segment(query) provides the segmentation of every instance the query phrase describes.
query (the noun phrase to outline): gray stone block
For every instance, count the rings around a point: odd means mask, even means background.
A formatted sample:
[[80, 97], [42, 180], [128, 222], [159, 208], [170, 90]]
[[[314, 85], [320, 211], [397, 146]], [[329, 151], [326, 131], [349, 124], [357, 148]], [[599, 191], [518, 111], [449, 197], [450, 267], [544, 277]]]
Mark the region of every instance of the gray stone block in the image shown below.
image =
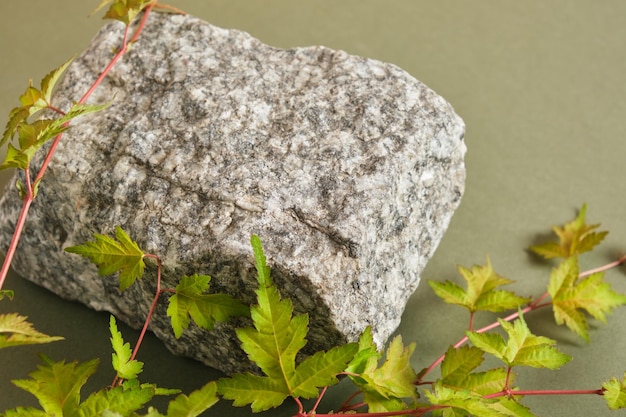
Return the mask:
[[[193, 17], [154, 13], [139, 40], [92, 96], [90, 103], [114, 102], [106, 111], [78, 118], [61, 142], [33, 206], [13, 267], [18, 273], [62, 296], [112, 313], [135, 328], [142, 325], [155, 290], [155, 269], [150, 267], [142, 280], [121, 295], [115, 277], [98, 277], [96, 266], [62, 249], [91, 240], [93, 233], [113, 234], [116, 225], [122, 226], [144, 249], [163, 258], [165, 287], [173, 287], [183, 274], [198, 273], [212, 275], [212, 290], [227, 292], [253, 304], [256, 275], [249, 240], [252, 233], [260, 236], [282, 296], [292, 298], [297, 311], [310, 314], [309, 352], [354, 339], [370, 324], [376, 342], [382, 346], [398, 325], [407, 301], [418, 285], [423, 268], [435, 250], [461, 198], [464, 187], [464, 124], [444, 99], [396, 66], [322, 47], [282, 50], [265, 45], [245, 33], [217, 28]], [[164, 295], [150, 328], [175, 353], [187, 355], [228, 373], [250, 368], [231, 327], [250, 324], [242, 318], [207, 332], [193, 326], [177, 341], [169, 326]], [[72, 64], [54, 97], [62, 109], [85, 92], [120, 45], [123, 25], [111, 22], [100, 31], [88, 49]], [[7, 246], [21, 203], [11, 187], [0, 203], [1, 245]]]

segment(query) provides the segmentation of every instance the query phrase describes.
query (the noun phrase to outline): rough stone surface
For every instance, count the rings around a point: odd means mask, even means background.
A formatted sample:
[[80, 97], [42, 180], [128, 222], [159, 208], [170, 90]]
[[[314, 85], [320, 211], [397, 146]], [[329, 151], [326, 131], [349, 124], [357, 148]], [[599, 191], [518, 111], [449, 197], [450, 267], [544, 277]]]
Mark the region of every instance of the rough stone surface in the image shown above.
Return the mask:
[[[282, 50], [265, 45], [243, 32], [221, 29], [189, 16], [153, 14], [140, 39], [92, 97], [93, 104], [114, 100], [108, 111], [81, 117], [64, 137], [34, 203], [13, 268], [23, 276], [67, 298], [80, 301], [96, 309], [109, 311], [136, 328], [143, 323], [155, 289], [153, 267], [137, 285], [120, 295], [117, 278], [97, 276], [95, 267], [78, 256], [64, 253], [63, 248], [91, 240], [93, 233], [113, 234], [115, 225], [121, 225], [143, 248], [164, 258], [164, 285], [172, 288], [182, 274], [202, 273], [213, 276], [212, 290], [233, 293], [251, 304], [254, 300], [255, 274], [249, 240], [252, 233], [260, 234], [280, 292], [293, 300], [297, 311], [310, 314], [309, 352], [356, 338], [367, 325], [372, 325], [375, 341], [381, 346], [398, 325], [407, 300], [419, 284], [420, 273], [435, 250], [461, 198], [464, 186], [464, 124], [446, 101], [396, 66], [321, 47]], [[190, 356], [228, 373], [250, 367], [230, 325], [221, 325], [209, 334], [192, 326], [179, 341], [174, 339], [162, 300], [151, 328], [176, 353]], [[61, 109], [81, 96], [109, 61], [122, 36], [122, 26], [113, 22], [102, 29], [86, 52], [73, 63], [55, 96]], [[6, 248], [21, 203], [11, 185], [0, 206], [2, 243]], [[250, 323], [242, 319], [234, 325]]]

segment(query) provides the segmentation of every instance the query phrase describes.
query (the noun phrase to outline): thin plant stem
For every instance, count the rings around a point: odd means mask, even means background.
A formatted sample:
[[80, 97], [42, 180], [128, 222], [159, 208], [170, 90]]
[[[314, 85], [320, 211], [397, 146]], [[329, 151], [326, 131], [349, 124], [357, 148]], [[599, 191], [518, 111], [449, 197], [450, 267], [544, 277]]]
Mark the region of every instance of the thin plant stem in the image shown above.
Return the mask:
[[[35, 197], [34, 191], [44, 176], [63, 134], [59, 133], [53, 140], [46, 156], [33, 182], [30, 181], [30, 172], [28, 168], [25, 170], [26, 178], [26, 192], [23, 198], [23, 205], [17, 220], [13, 235], [8, 248], [0, 273], [0, 290], [2, 289], [19, 242], [28, 214], [31, 205]], [[128, 37], [129, 25], [125, 29], [122, 46], [96, 80], [78, 102], [78, 104], [84, 104], [106, 77], [117, 62], [128, 50]], [[133, 35], [130, 42], [135, 42], [138, 38], [145, 25], [151, 10], [156, 5], [156, 1], [147, 6], [138, 26]], [[61, 112], [57, 108], [50, 106], [49, 108], [54, 111]], [[70, 125], [68, 121], [64, 126]]]
[[[506, 322], [510, 322], [518, 318], [520, 314], [524, 314], [548, 306], [553, 305], [551, 301], [542, 302], [551, 295], [547, 292], [545, 292], [534, 300], [527, 306], [518, 312], [515, 312], [501, 319]], [[618, 260], [596, 268], [579, 273], [579, 278], [582, 278], [598, 272], [603, 272], [626, 263], [626, 255], [622, 255]], [[425, 376], [442, 363], [446, 355], [442, 354], [427, 368], [422, 372], [416, 384], [421, 384], [422, 378]], [[474, 331], [477, 333], [483, 333], [501, 326], [500, 322], [498, 321]], [[458, 348], [468, 341], [468, 337], [466, 335], [453, 345], [454, 348]]]

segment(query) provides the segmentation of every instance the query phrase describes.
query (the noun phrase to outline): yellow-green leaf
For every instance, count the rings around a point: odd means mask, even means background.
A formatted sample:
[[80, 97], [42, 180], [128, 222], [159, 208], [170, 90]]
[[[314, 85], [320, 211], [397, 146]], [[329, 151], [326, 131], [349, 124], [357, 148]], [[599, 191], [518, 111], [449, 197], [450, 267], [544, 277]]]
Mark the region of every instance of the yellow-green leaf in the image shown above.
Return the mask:
[[138, 374], [142, 372], [143, 368], [143, 363], [139, 361], [131, 359], [132, 355], [132, 350], [129, 343], [124, 342], [121, 332], [118, 330], [114, 316], [110, 316], [110, 323], [111, 343], [114, 351], [112, 354], [112, 365], [118, 376], [123, 379], [136, 379]]
[[34, 329], [33, 325], [27, 321], [27, 317], [19, 315], [15, 313], [0, 314], [0, 348], [3, 348], [22, 345], [41, 344], [62, 340], [63, 337], [49, 336]]
[[466, 333], [468, 337], [474, 346], [496, 357], [509, 366], [528, 366], [537, 368], [558, 369], [572, 358], [560, 352], [553, 346], [557, 343], [549, 338], [532, 334], [529, 329], [521, 313], [519, 318], [512, 323], [497, 319], [508, 336], [507, 342], [500, 334], [470, 332]]
[[558, 242], [547, 242], [542, 244], [531, 246], [530, 250], [547, 259], [556, 258], [566, 258], [586, 252], [590, 251], [604, 239], [608, 233], [607, 231], [596, 232], [595, 230], [601, 225], [598, 224], [587, 225], [585, 220], [587, 205], [583, 205], [575, 219], [561, 226], [554, 226], [552, 229], [558, 238]]
[[626, 371], [621, 381], [617, 378], [613, 378], [609, 381], [605, 382], [602, 386], [604, 390], [603, 396], [607, 402], [608, 407], [613, 410], [619, 409], [626, 408]]
[[142, 278], [145, 266], [144, 259], [144, 253], [139, 247], [120, 226], [116, 226], [116, 240], [106, 235], [94, 234], [95, 241], [89, 242], [83, 245], [68, 247], [65, 251], [87, 257], [92, 262], [98, 266], [100, 275], [111, 275], [119, 271], [120, 273], [120, 290], [123, 291], [132, 285], [136, 279]]
[[428, 281], [429, 284], [438, 296], [448, 303], [463, 306], [471, 312], [480, 311], [484, 311], [499, 312], [511, 309], [515, 309], [528, 302], [531, 298], [521, 297], [511, 292], [496, 289], [501, 286], [513, 283], [513, 281], [498, 275], [494, 270], [489, 258], [487, 256], [486, 265], [482, 266], [473, 266], [471, 270], [461, 266], [457, 267], [459, 272], [467, 284], [467, 289], [464, 289], [458, 285], [449, 281], [444, 282]]
[[217, 385], [215, 381], [211, 381], [189, 395], [181, 394], [169, 403], [168, 408], [167, 417], [194, 417], [198, 416], [211, 407], [219, 400], [216, 393], [217, 389]]
[[40, 354], [43, 364], [38, 369], [30, 374], [31, 379], [11, 381], [17, 386], [35, 396], [38, 400], [43, 410], [50, 416], [72, 416], [77, 415], [80, 399], [80, 390], [87, 380], [95, 371], [98, 365], [98, 360], [93, 360], [83, 363], [71, 362], [73, 363], [54, 362], [45, 356]]

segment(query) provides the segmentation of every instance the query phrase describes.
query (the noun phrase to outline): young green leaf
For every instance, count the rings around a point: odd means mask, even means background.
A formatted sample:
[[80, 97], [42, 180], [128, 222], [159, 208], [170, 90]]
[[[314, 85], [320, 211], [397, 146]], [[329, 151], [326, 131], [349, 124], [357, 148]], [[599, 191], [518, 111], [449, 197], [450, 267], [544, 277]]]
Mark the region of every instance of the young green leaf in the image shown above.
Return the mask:
[[530, 298], [521, 297], [509, 291], [497, 290], [498, 287], [514, 282], [497, 274], [494, 270], [489, 258], [487, 257], [485, 266], [473, 266], [471, 270], [461, 266], [458, 267], [459, 273], [467, 283], [467, 289], [465, 290], [457, 284], [447, 281], [443, 283], [434, 281], [427, 281], [438, 296], [448, 303], [459, 305], [464, 307], [471, 312], [480, 311], [484, 311], [499, 312], [516, 308], [529, 302]]
[[[503, 368], [492, 369], [484, 372], [474, 372], [483, 363], [483, 351], [475, 347], [465, 346], [455, 348], [451, 346], [446, 353], [445, 358], [441, 365], [442, 383], [448, 387], [460, 390], [468, 390], [475, 394], [486, 395], [501, 391], [506, 386], [507, 380], [507, 371]], [[509, 384], [511, 381], [512, 373], [509, 377]]]
[[57, 119], [43, 119], [35, 121], [31, 124], [25, 123], [20, 123], [17, 127], [18, 138], [20, 149], [9, 143], [7, 150], [7, 154], [4, 161], [0, 166], [0, 170], [10, 168], [27, 169], [30, 162], [36, 153], [44, 144], [69, 128], [69, 126], [59, 123]]
[[617, 378], [613, 378], [609, 381], [605, 382], [602, 386], [604, 390], [603, 396], [607, 402], [608, 407], [613, 410], [619, 409], [626, 408], [626, 371], [621, 381]]
[[123, 379], [129, 380], [136, 379], [138, 374], [142, 372], [143, 367], [143, 363], [136, 360], [131, 360], [132, 350], [129, 343], [124, 342], [121, 332], [118, 330], [114, 316], [110, 316], [110, 322], [111, 342], [114, 352], [112, 355], [112, 365], [118, 376]]
[[73, 59], [72, 58], [46, 75], [41, 82], [41, 89], [34, 88], [31, 81], [25, 92], [20, 97], [21, 106], [11, 110], [7, 124], [1, 140], [0, 141], [0, 146], [4, 145], [14, 134], [19, 126], [31, 115], [50, 106], [52, 93], [60, 77], [71, 63]]
[[62, 337], [55, 337], [44, 334], [34, 329], [32, 324], [27, 321], [27, 317], [21, 316], [15, 313], [0, 314], [0, 348], [4, 348], [14, 346], [34, 344], [42, 344], [62, 340]]
[[554, 347], [555, 341], [546, 337], [533, 335], [530, 331], [522, 315], [513, 323], [498, 319], [499, 323], [508, 335], [508, 342], [500, 334], [487, 333], [465, 332], [474, 346], [498, 358], [510, 367], [515, 366], [528, 366], [537, 368], [558, 369], [572, 358], [560, 352]]
[[603, 322], [606, 322], [606, 314], [610, 314], [615, 307], [626, 304], [626, 296], [613, 291], [609, 283], [605, 282], [603, 273], [595, 273], [579, 281], [578, 256], [573, 256], [563, 261], [551, 274], [548, 290], [553, 300], [553, 310], [556, 323], [560, 325], [564, 324], [583, 339], [589, 342], [588, 325], [584, 312]]
[[181, 394], [175, 399], [171, 401], [168, 406], [167, 417], [194, 417], [198, 416], [211, 407], [218, 401], [217, 392], [217, 382], [211, 381], [199, 389], [191, 393], [189, 396]]
[[43, 364], [38, 369], [30, 374], [31, 379], [11, 381], [17, 386], [35, 396], [38, 400], [44, 412], [51, 416], [72, 416], [77, 415], [80, 399], [80, 390], [87, 380], [95, 371], [98, 365], [98, 359], [79, 364], [75, 362], [70, 363], [60, 362], [54, 362], [45, 356], [40, 354]]
[[581, 208], [577, 217], [573, 220], [560, 227], [555, 225], [552, 229], [558, 238], [559, 242], [548, 242], [530, 247], [531, 251], [547, 259], [556, 258], [560, 257], [564, 258], [590, 251], [602, 241], [608, 233], [608, 231], [594, 232], [601, 224], [587, 225], [585, 219], [587, 207], [585, 203]]
[[439, 380], [433, 387], [433, 392], [426, 391], [426, 395], [431, 403], [431, 404], [446, 407], [434, 411], [432, 415], [447, 417], [468, 417], [472, 416], [487, 417], [535, 417], [528, 408], [520, 404], [513, 398], [501, 397], [493, 399], [486, 399], [479, 395], [475, 394], [468, 390], [461, 390], [447, 387]]
[[249, 308], [241, 302], [226, 294], [204, 294], [209, 288], [210, 276], [194, 274], [190, 277], [184, 275], [176, 287], [176, 293], [170, 297], [167, 315], [171, 317], [171, 322], [176, 338], [180, 338], [184, 330], [189, 327], [190, 316], [198, 326], [207, 330], [211, 330], [216, 322], [225, 322], [229, 317], [242, 316], [249, 316]]
[[[355, 374], [350, 377], [353, 379], [358, 378], [356, 374], [361, 374], [365, 371], [366, 367], [370, 360], [377, 361], [382, 358], [382, 354], [378, 352], [377, 347], [374, 343], [370, 325], [369, 327], [368, 325], [361, 335], [359, 339], [357, 352], [345, 371], [351, 374]], [[361, 384], [365, 384], [365, 380], [361, 380]]]
[[116, 236], [117, 240], [107, 236], [98, 234], [94, 234], [95, 241], [87, 243], [83, 245], [68, 247], [65, 251], [86, 257], [98, 266], [100, 275], [110, 275], [120, 271], [120, 290], [123, 291], [132, 285], [136, 279], [141, 278], [143, 275], [145, 265], [144, 260], [144, 253], [139, 247], [120, 226], [116, 226]]
[[337, 382], [336, 375], [344, 370], [358, 349], [357, 344], [349, 344], [331, 349], [327, 352], [319, 352], [303, 361], [300, 365], [296, 366], [296, 355], [305, 346], [308, 329], [308, 315], [294, 315], [291, 300], [282, 300], [278, 291], [271, 281], [270, 274], [259, 238], [255, 235], [251, 240], [257, 267], [259, 286], [257, 293], [258, 305], [250, 307], [254, 328], [237, 329], [237, 335], [242, 343], [242, 347], [250, 359], [258, 365], [265, 375], [239, 374], [227, 379], [219, 379], [218, 384], [218, 391], [224, 398], [234, 400], [234, 406], [241, 406], [250, 404], [254, 412], [263, 411], [280, 405], [288, 397], [312, 398], [319, 394], [319, 388], [331, 385]]
[[110, 3], [112, 3], [103, 18], [104, 19], [108, 19], [119, 20], [128, 26], [138, 15], [146, 7], [150, 4], [155, 2], [157, 0], [102, 0], [98, 7], [91, 13], [93, 15]]
[[370, 355], [363, 370], [358, 377], [352, 377], [353, 380], [362, 391], [364, 396], [364, 401], [368, 406], [368, 412], [384, 412], [404, 410], [407, 406], [403, 399], [417, 400], [418, 396], [415, 384], [417, 377], [410, 363], [410, 358], [415, 348], [415, 342], [404, 348], [401, 336], [397, 336], [392, 341], [387, 349], [385, 361], [379, 366], [378, 356]]

